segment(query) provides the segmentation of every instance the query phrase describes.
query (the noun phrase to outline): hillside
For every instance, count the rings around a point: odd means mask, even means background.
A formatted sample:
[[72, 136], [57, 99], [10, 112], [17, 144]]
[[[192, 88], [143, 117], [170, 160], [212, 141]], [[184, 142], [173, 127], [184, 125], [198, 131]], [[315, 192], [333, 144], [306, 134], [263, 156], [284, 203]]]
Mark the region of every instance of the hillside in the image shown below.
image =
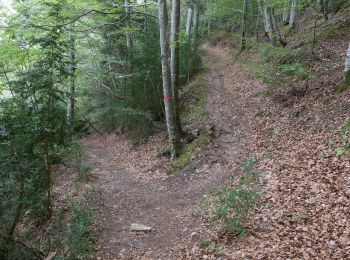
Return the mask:
[[350, 5], [347, 1], [269, 0], [165, 1], [86, 1], [29, 1], [0, 2], [0, 11], [4, 21], [0, 28], [0, 194], [0, 259], [311, 259], [350, 259]]

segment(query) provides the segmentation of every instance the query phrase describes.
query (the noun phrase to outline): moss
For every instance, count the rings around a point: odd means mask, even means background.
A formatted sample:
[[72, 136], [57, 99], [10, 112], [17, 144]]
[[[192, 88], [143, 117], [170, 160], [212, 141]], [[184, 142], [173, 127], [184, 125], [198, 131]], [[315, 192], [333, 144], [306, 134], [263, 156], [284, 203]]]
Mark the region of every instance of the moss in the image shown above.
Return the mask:
[[183, 146], [182, 151], [180, 156], [172, 162], [172, 166], [174, 170], [176, 170], [184, 168], [191, 160], [194, 154], [199, 150], [210, 143], [213, 137], [213, 130], [211, 126], [206, 126], [202, 128], [198, 137], [190, 143]]
[[191, 96], [191, 99], [195, 100], [192, 104], [188, 105], [183, 111], [182, 116], [184, 124], [189, 123], [194, 123], [198, 121], [202, 118], [207, 115], [206, 102], [205, 82], [203, 76], [204, 75], [199, 75], [197, 78], [186, 87], [181, 95], [184, 96]]

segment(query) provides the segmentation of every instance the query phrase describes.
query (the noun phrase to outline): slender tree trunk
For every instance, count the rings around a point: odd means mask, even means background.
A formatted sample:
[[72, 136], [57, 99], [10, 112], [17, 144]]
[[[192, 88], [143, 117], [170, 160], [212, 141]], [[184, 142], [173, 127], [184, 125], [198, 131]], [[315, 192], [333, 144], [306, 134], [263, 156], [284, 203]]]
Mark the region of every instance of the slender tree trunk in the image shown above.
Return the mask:
[[171, 49], [170, 70], [171, 72], [171, 84], [173, 92], [174, 105], [175, 113], [176, 131], [181, 134], [182, 133], [182, 129], [180, 113], [179, 100], [179, 72], [180, 66], [179, 62], [180, 62], [179, 58], [180, 50], [179, 38], [180, 26], [180, 0], [172, 0], [171, 26], [171, 33], [170, 37]]
[[278, 38], [278, 42], [284, 47], [287, 44], [283, 38], [282, 34], [279, 28], [278, 23], [277, 24], [275, 17], [275, 15], [272, 11], [271, 16], [272, 23], [274, 35]]
[[[67, 94], [68, 92], [67, 105], [67, 120], [68, 132], [69, 136], [71, 135], [72, 131], [75, 109], [75, 39], [73, 35], [71, 35], [69, 41], [69, 63], [68, 68], [69, 80]], [[74, 34], [74, 32], [71, 33]]]
[[21, 217], [22, 212], [23, 208], [24, 198], [25, 192], [24, 188], [25, 176], [25, 171], [22, 166], [20, 158], [17, 152], [17, 150], [14, 144], [10, 141], [10, 145], [14, 158], [16, 162], [19, 175], [20, 176], [19, 181], [20, 189], [19, 187], [18, 204], [15, 212], [15, 216], [14, 218], [7, 237], [7, 242], [9, 242], [12, 238], [15, 231], [17, 225]]
[[199, 0], [196, 0], [194, 4], [193, 17], [193, 39], [192, 37], [193, 46], [196, 46], [197, 44], [198, 31], [199, 23]]
[[244, 51], [246, 48], [246, 26], [247, 12], [248, 0], [244, 0], [243, 4], [242, 13], [241, 30], [241, 51]]
[[259, 31], [260, 16], [260, 12], [258, 7], [257, 12], [256, 21], [255, 30], [255, 34], [254, 32], [255, 36], [255, 39], [258, 43]]
[[349, 45], [346, 57], [345, 64], [344, 75], [345, 73], [345, 83], [350, 86], [350, 43]]
[[297, 8], [298, 1], [296, 0], [291, 0], [291, 7], [289, 23], [290, 28], [294, 28], [296, 24]]
[[[208, 18], [207, 29], [207, 36], [209, 37], [210, 36], [211, 24], [211, 20], [212, 19]], [[209, 12], [210, 10], [211, 4], [211, 0], [207, 0], [207, 6], [209, 6]]]
[[286, 25], [289, 23], [290, 16], [291, 0], [285, 0], [284, 3], [283, 18], [283, 24]]
[[186, 39], [189, 43], [191, 33], [192, 21], [193, 8], [191, 5], [189, 8], [188, 6], [187, 15], [186, 27], [185, 31]]
[[179, 134], [176, 130], [174, 106], [173, 93], [171, 85], [171, 79], [170, 70], [168, 62], [168, 55], [169, 49], [168, 34], [167, 30], [168, 26], [168, 20], [167, 7], [166, 0], [158, 0], [159, 16], [160, 43], [161, 51], [162, 74], [163, 84], [163, 93], [164, 97], [165, 113], [167, 129], [171, 145], [171, 156], [173, 160], [178, 154], [180, 147], [180, 141]]
[[323, 13], [322, 11], [325, 20], [328, 20], [328, 0], [323, 0]]
[[317, 0], [317, 11], [321, 13], [323, 13], [324, 5], [324, 1], [322, 0]]
[[[131, 26], [130, 15], [130, 7], [129, 0], [125, 0], [125, 12], [127, 16], [126, 21], [126, 26], [127, 30], [130, 30]], [[131, 51], [132, 46], [132, 42], [129, 31], [128, 33], [127, 31], [126, 36], [126, 46], [128, 54], [129, 56]]]
[[265, 31], [266, 35], [268, 38], [270, 43], [273, 45], [275, 44], [275, 38], [273, 32], [273, 28], [271, 18], [271, 11], [269, 6], [268, 6], [264, 3], [263, 11], [264, 21]]

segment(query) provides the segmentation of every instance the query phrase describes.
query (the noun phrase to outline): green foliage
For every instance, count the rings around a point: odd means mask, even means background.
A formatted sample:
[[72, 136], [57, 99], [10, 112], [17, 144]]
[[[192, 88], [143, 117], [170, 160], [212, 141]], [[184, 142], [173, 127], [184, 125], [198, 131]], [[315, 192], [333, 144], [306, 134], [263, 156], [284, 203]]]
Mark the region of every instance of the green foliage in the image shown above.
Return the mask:
[[264, 62], [281, 65], [294, 63], [298, 61], [298, 57], [300, 53], [301, 49], [291, 49], [280, 47], [273, 46], [269, 44], [262, 44], [259, 50], [259, 58]]
[[328, 27], [320, 33], [319, 37], [325, 39], [330, 39], [340, 37], [346, 37], [348, 30], [348, 29], [350, 25], [350, 21], [347, 21], [343, 23], [338, 24], [340, 25]]
[[78, 181], [86, 181], [90, 178], [91, 167], [83, 162], [84, 149], [83, 148], [75, 139], [72, 139], [69, 144], [69, 147], [68, 147], [61, 152], [60, 155], [63, 159], [65, 165], [72, 169], [74, 174], [73, 178]]
[[261, 78], [268, 86], [263, 89], [262, 92], [265, 96], [270, 97], [276, 100], [287, 100], [290, 95], [297, 95], [302, 94], [302, 90], [299, 90], [300, 81], [307, 80], [312, 76], [305, 58], [309, 54], [302, 48], [293, 49], [278, 47], [267, 44], [261, 44], [259, 48], [259, 52], [256, 60], [252, 59], [248, 61], [244, 61], [244, 66], [254, 72], [255, 76]]
[[337, 85], [336, 89], [336, 93], [338, 94], [342, 93], [348, 89], [349, 89], [349, 84], [348, 84], [344, 81], [343, 81]]
[[235, 185], [222, 188], [217, 191], [218, 199], [214, 202], [215, 208], [215, 213], [216, 217], [223, 225], [226, 230], [238, 236], [244, 235], [247, 231], [245, 225], [246, 220], [250, 211], [256, 204], [260, 198], [260, 194], [257, 190], [256, 183], [257, 173], [254, 168], [255, 159], [253, 157], [249, 157], [241, 166], [244, 170], [244, 174]]
[[336, 152], [336, 156], [346, 156], [350, 155], [350, 137], [349, 139], [350, 131], [350, 120], [348, 120], [341, 128], [340, 133], [342, 137], [343, 141], [343, 145], [337, 148], [336, 149], [335, 154]]
[[91, 210], [85, 208], [75, 207], [72, 214], [70, 226], [68, 235], [69, 259], [84, 259], [90, 256], [94, 248], [95, 243], [92, 236], [92, 226], [94, 222], [93, 220], [94, 216]]

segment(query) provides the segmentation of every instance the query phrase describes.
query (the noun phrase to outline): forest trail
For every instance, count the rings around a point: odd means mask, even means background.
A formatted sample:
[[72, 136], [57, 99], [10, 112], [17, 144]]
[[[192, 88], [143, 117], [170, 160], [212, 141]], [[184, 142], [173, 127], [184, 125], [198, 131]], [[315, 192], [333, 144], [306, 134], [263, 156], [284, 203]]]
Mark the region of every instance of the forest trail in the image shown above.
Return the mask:
[[[181, 256], [179, 250], [187, 245], [188, 241], [196, 242], [200, 238], [206, 237], [205, 231], [201, 226], [201, 221], [193, 215], [194, 209], [200, 199], [206, 196], [215, 188], [224, 184], [235, 172], [236, 162], [241, 161], [239, 143], [244, 120], [244, 113], [236, 102], [233, 94], [225, 86], [223, 68], [232, 63], [232, 55], [227, 47], [222, 46], [212, 47], [207, 45], [203, 47], [205, 53], [204, 60], [208, 67], [205, 73], [207, 85], [207, 104], [209, 115], [209, 120], [214, 123], [217, 135], [211, 147], [205, 151], [201, 160], [195, 160], [192, 164], [176, 174], [164, 176], [151, 181], [140, 182], [140, 175], [121, 167], [117, 158], [128, 156], [131, 148], [125, 146], [125, 142], [121, 142], [120, 138], [92, 136], [85, 138], [83, 142], [86, 152], [86, 161], [92, 168], [92, 173], [95, 178], [96, 186], [102, 196], [102, 205], [98, 207], [102, 229], [99, 235], [100, 243], [96, 256], [105, 259], [134, 259], [139, 257], [148, 259], [163, 258], [177, 259]], [[130, 226], [133, 222], [150, 226], [154, 229], [148, 233], [140, 233], [130, 232]], [[244, 80], [238, 70], [238, 80]], [[111, 154], [111, 149], [116, 154]], [[140, 173], [144, 175], [149, 173]]]

